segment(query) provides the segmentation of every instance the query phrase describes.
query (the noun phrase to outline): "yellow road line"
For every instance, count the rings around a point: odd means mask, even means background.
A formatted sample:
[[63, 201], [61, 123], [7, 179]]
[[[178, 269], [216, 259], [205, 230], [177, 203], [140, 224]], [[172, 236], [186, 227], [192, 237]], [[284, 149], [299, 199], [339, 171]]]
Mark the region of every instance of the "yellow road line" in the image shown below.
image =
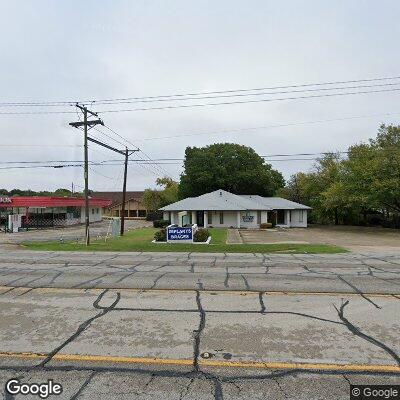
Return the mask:
[[[199, 360], [199, 365], [204, 366], [234, 368], [248, 368], [271, 369], [295, 369], [321, 371], [342, 371], [365, 372], [383, 372], [400, 373], [400, 366], [390, 365], [368, 364], [346, 364], [324, 363], [302, 363], [280, 362], [263, 362], [241, 361]], [[51, 359], [55, 361], [98, 362], [134, 364], [171, 365], [192, 366], [194, 361], [190, 359], [168, 359], [160, 358], [138, 357], [109, 356], [95, 355], [58, 354]], [[35, 359], [44, 359], [47, 354], [37, 353], [0, 352], [0, 358]]]
[[[291, 291], [293, 292], [283, 291], [261, 291], [263, 293], [267, 295], [283, 295], [294, 296], [298, 295], [311, 296], [315, 295], [320, 296], [360, 296], [360, 294], [352, 292], [299, 292]], [[67, 288], [39, 287], [34, 289], [35, 291], [44, 292], [60, 292], [65, 291], [81, 293], [82, 292], [93, 292], [98, 293], [103, 291], [107, 288]], [[195, 289], [156, 289], [122, 288], [108, 288], [108, 290], [126, 292], [153, 292], [157, 293], [170, 292], [181, 292], [192, 293], [196, 291]], [[258, 295], [260, 291], [243, 291], [223, 290], [202, 290], [201, 293], [206, 293], [229, 294], [245, 296], [248, 295]], [[400, 296], [400, 294], [394, 293], [395, 294], [372, 293], [363, 293], [364, 296], [373, 297], [393, 298], [393, 296]], [[23, 290], [32, 289], [29, 287], [24, 287], [0, 286], [0, 290], [8, 290], [12, 288], [14, 289]]]

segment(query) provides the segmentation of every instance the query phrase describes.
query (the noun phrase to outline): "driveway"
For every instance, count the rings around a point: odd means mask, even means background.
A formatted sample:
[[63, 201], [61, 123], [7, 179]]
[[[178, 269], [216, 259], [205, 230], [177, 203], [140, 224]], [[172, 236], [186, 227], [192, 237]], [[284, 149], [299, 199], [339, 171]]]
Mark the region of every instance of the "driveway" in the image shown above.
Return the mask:
[[324, 226], [312, 225], [307, 228], [274, 229], [268, 230], [238, 230], [243, 243], [319, 243], [330, 244], [340, 246], [352, 251], [386, 251], [391, 252], [396, 251], [400, 251], [400, 231], [391, 229], [376, 227], [333, 226]]

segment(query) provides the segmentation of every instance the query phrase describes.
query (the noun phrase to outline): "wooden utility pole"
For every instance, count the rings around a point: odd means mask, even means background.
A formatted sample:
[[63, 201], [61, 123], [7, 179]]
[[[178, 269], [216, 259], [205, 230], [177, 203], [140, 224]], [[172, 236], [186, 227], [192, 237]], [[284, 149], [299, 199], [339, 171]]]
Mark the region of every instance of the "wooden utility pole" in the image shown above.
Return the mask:
[[85, 198], [85, 242], [87, 247], [90, 243], [89, 218], [90, 218], [89, 211], [89, 193], [88, 154], [88, 126], [94, 126], [99, 124], [104, 125], [104, 123], [100, 119], [94, 120], [88, 120], [88, 113], [95, 117], [99, 116], [94, 112], [90, 111], [84, 106], [77, 104], [76, 105], [83, 113], [84, 121], [74, 122], [68, 124], [76, 128], [83, 126], [84, 130], [84, 174], [85, 186], [84, 190]]
[[90, 243], [89, 222], [89, 198], [88, 165], [88, 142], [87, 138], [88, 136], [87, 131], [88, 133], [87, 124], [87, 109], [83, 107], [84, 123], [84, 178], [85, 184], [84, 182], [85, 204], [85, 241], [87, 247]]
[[[124, 235], [125, 215], [126, 192], [127, 175], [128, 161], [129, 153], [127, 147], [125, 150], [125, 156], [124, 175], [123, 189], [122, 206], [121, 224], [120, 231], [120, 235], [122, 236]], [[129, 214], [129, 210], [128, 208], [128, 212]]]
[[125, 151], [119, 150], [107, 144], [103, 143], [96, 139], [89, 137], [86, 139], [101, 146], [125, 156], [124, 171], [123, 194], [121, 209], [121, 216], [120, 214], [121, 221], [120, 234], [122, 237], [124, 233], [125, 221], [125, 211], [126, 195], [127, 173], [129, 156], [133, 153], [139, 151], [139, 149], [129, 150], [126, 147]]

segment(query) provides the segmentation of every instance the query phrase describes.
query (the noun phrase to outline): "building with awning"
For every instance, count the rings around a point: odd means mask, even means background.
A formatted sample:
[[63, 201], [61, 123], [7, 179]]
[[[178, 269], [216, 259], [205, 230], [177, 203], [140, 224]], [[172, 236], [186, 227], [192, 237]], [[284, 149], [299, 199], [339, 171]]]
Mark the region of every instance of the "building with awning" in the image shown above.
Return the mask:
[[[85, 199], [77, 197], [59, 197], [25, 196], [15, 196], [11, 197], [5, 196], [0, 196], [0, 220], [1, 224], [8, 224], [9, 215], [12, 215], [15, 221], [19, 221], [20, 228], [37, 228], [59, 226], [65, 226], [84, 223], [85, 219]], [[111, 204], [111, 200], [107, 199], [93, 198], [89, 198], [89, 222], [96, 222], [101, 221], [103, 216], [103, 209], [107, 207]]]

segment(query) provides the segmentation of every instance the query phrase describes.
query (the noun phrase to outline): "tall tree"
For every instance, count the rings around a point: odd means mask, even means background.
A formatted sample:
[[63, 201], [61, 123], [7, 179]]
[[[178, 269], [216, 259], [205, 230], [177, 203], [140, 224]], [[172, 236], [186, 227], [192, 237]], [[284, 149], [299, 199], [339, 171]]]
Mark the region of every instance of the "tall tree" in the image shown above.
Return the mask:
[[157, 178], [156, 182], [157, 186], [164, 188], [162, 190], [146, 189], [143, 196], [143, 203], [148, 211], [155, 211], [164, 206], [172, 203], [178, 201], [178, 183], [167, 177]]
[[379, 209], [384, 210], [397, 216], [400, 214], [400, 126], [385, 125], [381, 125], [377, 135], [376, 139], [372, 139], [366, 144], [361, 144], [350, 147], [349, 152], [348, 159], [345, 163], [347, 186], [352, 194], [351, 199], [354, 206], [358, 206], [365, 212], [371, 209]]
[[381, 125], [375, 138], [366, 143], [357, 144], [350, 147], [346, 159], [341, 159], [337, 153], [328, 154], [317, 161], [312, 172], [306, 174], [298, 173], [290, 178], [285, 188], [281, 191], [282, 195], [294, 201], [302, 202], [313, 207], [312, 217], [319, 222], [368, 223], [368, 214], [377, 214], [384, 215], [389, 226], [400, 227], [400, 126], [388, 125]]
[[257, 194], [265, 196], [270, 196], [274, 195], [277, 189], [283, 187], [284, 181], [282, 174], [274, 169], [250, 147], [229, 143], [220, 143], [201, 148], [193, 147], [187, 147], [185, 153], [184, 172], [181, 176], [179, 187], [179, 194], [180, 198], [199, 196], [199, 195], [219, 189], [223, 189], [236, 194]]

